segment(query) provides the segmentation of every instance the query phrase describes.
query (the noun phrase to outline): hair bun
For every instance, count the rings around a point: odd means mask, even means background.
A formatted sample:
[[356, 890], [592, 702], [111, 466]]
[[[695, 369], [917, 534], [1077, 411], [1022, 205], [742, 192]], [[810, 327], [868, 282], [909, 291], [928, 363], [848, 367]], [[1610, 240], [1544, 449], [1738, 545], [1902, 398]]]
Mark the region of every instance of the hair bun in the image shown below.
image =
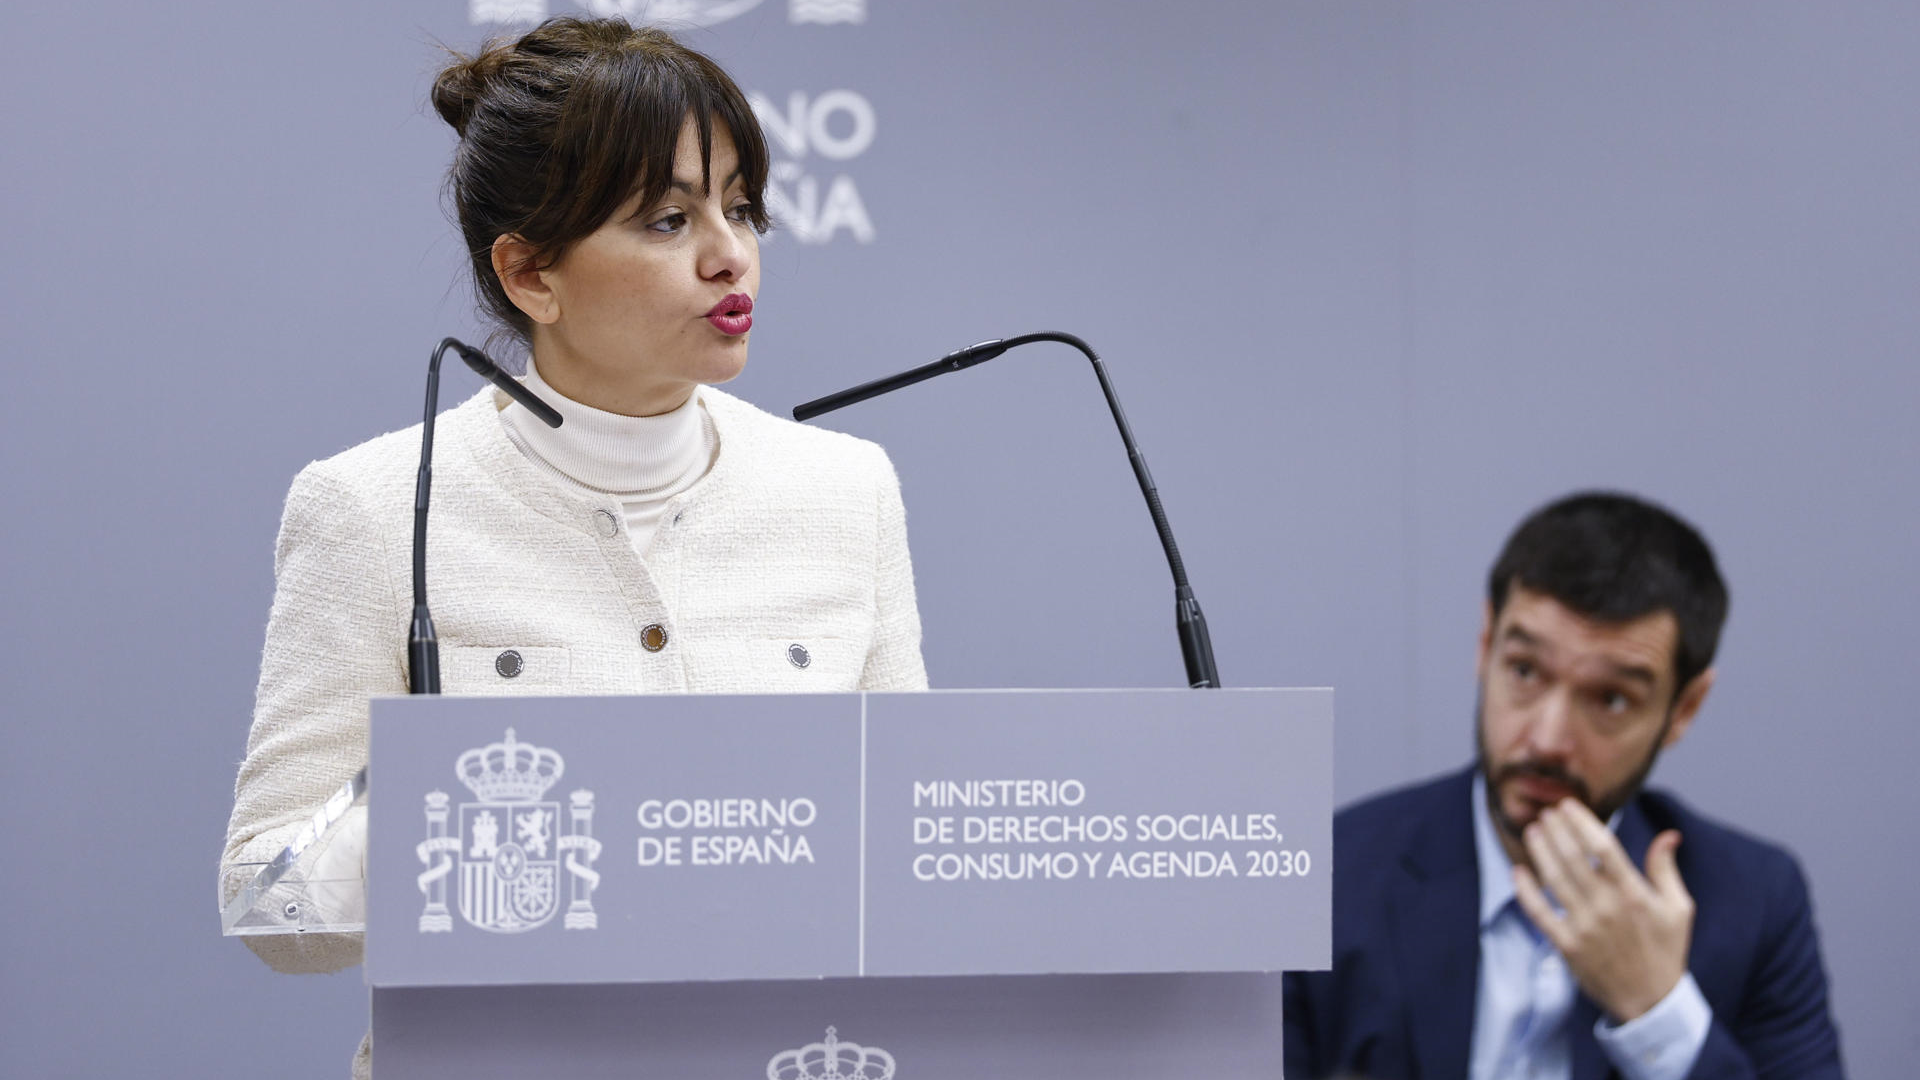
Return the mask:
[[431, 92], [431, 101], [438, 114], [463, 137], [469, 122], [487, 87], [500, 73], [510, 46], [502, 43], [492, 43], [471, 57], [456, 53], [452, 53], [452, 60], [437, 76]]

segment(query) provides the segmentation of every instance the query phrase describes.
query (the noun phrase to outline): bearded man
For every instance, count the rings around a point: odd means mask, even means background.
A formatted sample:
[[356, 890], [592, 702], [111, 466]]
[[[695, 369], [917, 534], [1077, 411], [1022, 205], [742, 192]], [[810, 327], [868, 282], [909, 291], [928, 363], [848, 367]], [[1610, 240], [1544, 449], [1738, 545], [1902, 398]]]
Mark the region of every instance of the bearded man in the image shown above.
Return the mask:
[[1713, 659], [1729, 600], [1709, 546], [1694, 529], [1664, 509], [1624, 495], [1585, 493], [1545, 506], [1519, 525], [1492, 568], [1478, 651], [1477, 767], [1363, 802], [1335, 816], [1332, 971], [1287, 976], [1285, 1049], [1287, 1078], [1364, 1077], [1374, 1080], [1746, 1080], [1839, 1080], [1843, 1075], [1807, 888], [1789, 853], [1702, 817], [1669, 795], [1642, 789], [1659, 753], [1683, 739], [1714, 685]]

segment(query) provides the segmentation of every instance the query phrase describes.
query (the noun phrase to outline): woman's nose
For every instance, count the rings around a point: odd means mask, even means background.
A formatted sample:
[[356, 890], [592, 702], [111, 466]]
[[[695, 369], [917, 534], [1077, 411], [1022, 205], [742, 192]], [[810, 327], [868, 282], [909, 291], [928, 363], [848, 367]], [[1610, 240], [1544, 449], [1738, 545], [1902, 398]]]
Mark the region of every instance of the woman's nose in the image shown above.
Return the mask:
[[744, 277], [751, 265], [755, 246], [750, 233], [722, 216], [706, 233], [706, 240], [701, 246], [699, 272], [703, 279], [718, 281], [737, 281]]

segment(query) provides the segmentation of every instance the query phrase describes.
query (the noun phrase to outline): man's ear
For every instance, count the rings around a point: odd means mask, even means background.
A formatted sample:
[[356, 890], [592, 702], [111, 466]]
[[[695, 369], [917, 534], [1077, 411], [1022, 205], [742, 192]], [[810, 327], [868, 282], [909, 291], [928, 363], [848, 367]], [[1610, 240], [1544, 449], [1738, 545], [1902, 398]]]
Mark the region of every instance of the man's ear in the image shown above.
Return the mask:
[[1671, 747], [1679, 742], [1704, 703], [1716, 677], [1716, 669], [1709, 667], [1698, 674], [1683, 687], [1675, 700], [1670, 721], [1666, 735], [1662, 742], [1662, 749]]
[[560, 317], [560, 301], [548, 278], [550, 268], [538, 266], [534, 247], [514, 234], [503, 234], [494, 241], [491, 252], [491, 260], [494, 271], [509, 300], [537, 324], [552, 324]]

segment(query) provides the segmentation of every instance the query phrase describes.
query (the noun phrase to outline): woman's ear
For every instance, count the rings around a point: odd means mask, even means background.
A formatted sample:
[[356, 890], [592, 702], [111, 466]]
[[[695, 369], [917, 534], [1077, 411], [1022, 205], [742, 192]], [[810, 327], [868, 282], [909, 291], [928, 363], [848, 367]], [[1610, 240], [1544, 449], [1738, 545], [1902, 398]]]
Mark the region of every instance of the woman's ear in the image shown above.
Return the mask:
[[559, 300], [547, 277], [547, 268], [537, 264], [534, 247], [516, 235], [504, 234], [494, 240], [491, 253], [492, 266], [503, 289], [511, 302], [537, 324], [553, 324], [560, 316]]

